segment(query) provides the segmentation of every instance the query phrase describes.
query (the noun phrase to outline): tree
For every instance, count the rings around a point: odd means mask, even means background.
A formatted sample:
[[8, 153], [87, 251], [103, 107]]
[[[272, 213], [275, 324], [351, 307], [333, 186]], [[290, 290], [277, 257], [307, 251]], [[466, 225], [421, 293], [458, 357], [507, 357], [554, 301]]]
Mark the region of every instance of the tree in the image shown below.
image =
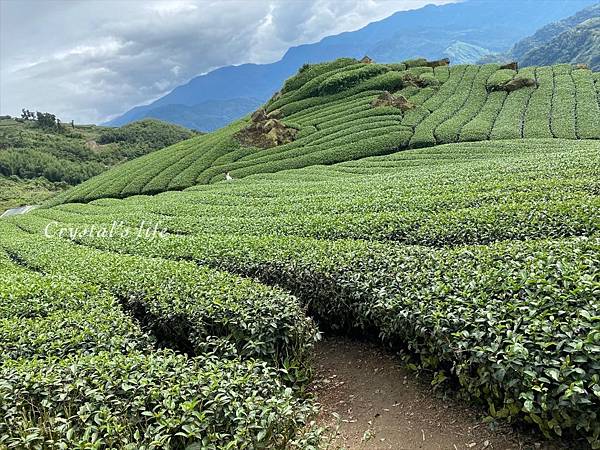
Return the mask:
[[35, 114], [31, 111], [27, 109], [23, 108], [22, 111], [21, 118], [24, 120], [35, 120]]
[[50, 113], [45, 113], [37, 112], [37, 123], [39, 127], [49, 130], [62, 132], [64, 129], [59, 119], [57, 119], [55, 115]]

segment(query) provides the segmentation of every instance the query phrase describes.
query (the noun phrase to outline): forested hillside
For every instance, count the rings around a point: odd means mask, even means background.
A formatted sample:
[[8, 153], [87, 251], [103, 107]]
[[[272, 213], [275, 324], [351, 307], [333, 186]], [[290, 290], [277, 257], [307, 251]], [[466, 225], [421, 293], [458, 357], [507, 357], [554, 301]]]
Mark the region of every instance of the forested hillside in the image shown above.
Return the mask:
[[588, 19], [575, 27], [562, 33], [551, 41], [527, 52], [520, 61], [524, 66], [535, 65], [546, 65], [560, 63], [572, 63], [585, 64], [596, 72], [600, 71], [600, 5], [597, 10], [598, 14], [596, 17]]
[[0, 185], [2, 189], [0, 196], [0, 211], [21, 204], [39, 203], [56, 192], [80, 183], [114, 166], [191, 137], [198, 134], [181, 127], [154, 120], [146, 120], [133, 123], [121, 128], [112, 128], [63, 124], [59, 127], [44, 127], [34, 120], [18, 120], [3, 118], [0, 122]]
[[571, 16], [543, 27], [534, 34], [516, 43], [509, 52], [491, 55], [487, 55], [481, 59], [481, 62], [499, 62], [516, 61], [523, 67], [535, 65], [549, 65], [562, 63], [579, 64], [584, 64], [594, 71], [600, 71], [600, 3], [597, 3], [582, 10]]

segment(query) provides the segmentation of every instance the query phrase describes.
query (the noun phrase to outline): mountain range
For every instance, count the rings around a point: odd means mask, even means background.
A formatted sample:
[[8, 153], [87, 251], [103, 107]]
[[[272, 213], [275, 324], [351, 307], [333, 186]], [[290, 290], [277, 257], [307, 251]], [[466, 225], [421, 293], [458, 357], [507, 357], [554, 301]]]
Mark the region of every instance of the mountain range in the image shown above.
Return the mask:
[[247, 64], [223, 67], [196, 77], [150, 104], [136, 107], [105, 124], [111, 126], [118, 126], [147, 117], [157, 118], [203, 131], [212, 131], [246, 114], [268, 99], [279, 86], [305, 63], [313, 63], [343, 57], [360, 58], [366, 54], [378, 62], [392, 62], [418, 57], [433, 59], [448, 57], [455, 63], [474, 63], [487, 54], [505, 52], [514, 44], [542, 27], [561, 19], [597, 2], [592, 0], [526, 0], [509, 2], [498, 0], [472, 0], [464, 2], [441, 5], [428, 5], [419, 9], [398, 12], [380, 21], [372, 23], [358, 30], [327, 37], [316, 43], [291, 47], [279, 61], [269, 64]]
[[534, 34], [516, 43], [511, 50], [505, 53], [487, 55], [480, 60], [481, 63], [500, 62], [515, 60], [523, 67], [538, 65], [548, 65], [560, 63], [586, 64], [594, 71], [600, 71], [600, 3], [595, 4], [582, 10], [571, 16], [543, 27]]

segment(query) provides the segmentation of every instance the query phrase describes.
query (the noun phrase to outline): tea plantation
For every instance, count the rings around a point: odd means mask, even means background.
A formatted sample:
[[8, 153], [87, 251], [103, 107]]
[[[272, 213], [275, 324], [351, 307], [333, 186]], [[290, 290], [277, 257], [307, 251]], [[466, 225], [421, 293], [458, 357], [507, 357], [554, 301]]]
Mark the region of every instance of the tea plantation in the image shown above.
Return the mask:
[[[428, 68], [421, 60], [386, 66], [342, 60], [303, 68], [264, 109], [297, 133], [291, 142], [269, 147], [246, 146], [238, 138], [254, 117], [126, 163], [67, 192], [50, 207], [0, 221], [0, 448], [318, 448], [322, 431], [314, 423], [317, 406], [305, 391], [312, 374], [311, 354], [320, 333], [359, 333], [412, 355], [414, 365], [433, 374], [432, 385], [464, 394], [493, 420], [529, 426], [549, 438], [565, 437], [577, 448], [600, 448], [600, 140], [598, 77], [590, 71], [561, 66], [510, 71], [495, 65]], [[410, 102], [409, 108], [373, 105], [383, 89]], [[536, 85], [511, 91], [496, 90], [519, 75], [536, 81]], [[139, 227], [157, 223], [161, 234], [141, 232]], [[219, 183], [227, 170], [237, 179]]]
[[[520, 70], [501, 69], [499, 65], [428, 67], [423, 59], [392, 65], [364, 64], [348, 58], [331, 63], [308, 66], [285, 84], [283, 88], [265, 107], [270, 117], [279, 118], [287, 126], [298, 131], [295, 141], [269, 148], [259, 148], [242, 144], [236, 136], [250, 121], [249, 117], [213, 133], [188, 140], [127, 163], [57, 197], [52, 203], [85, 202], [105, 197], [121, 198], [138, 194], [153, 194], [223, 180], [226, 171], [236, 178], [319, 164], [332, 164], [369, 156], [389, 154], [402, 149], [454, 142], [530, 138], [600, 139], [600, 80], [597, 73], [567, 65], [548, 67], [530, 67]], [[373, 107], [372, 102], [384, 90], [407, 99], [410, 109], [405, 110], [390, 106]], [[515, 79], [532, 79], [537, 85], [508, 92], [492, 88]]]

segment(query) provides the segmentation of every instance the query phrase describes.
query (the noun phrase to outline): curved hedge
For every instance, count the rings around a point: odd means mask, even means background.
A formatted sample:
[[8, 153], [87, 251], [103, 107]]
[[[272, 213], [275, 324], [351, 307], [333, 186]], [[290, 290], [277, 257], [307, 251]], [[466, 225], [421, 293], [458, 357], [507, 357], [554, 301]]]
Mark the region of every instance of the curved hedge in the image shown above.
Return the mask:
[[[415, 364], [434, 372], [434, 385], [453, 380], [464, 393], [487, 408], [490, 419], [533, 424], [549, 437], [560, 435], [572, 438], [574, 448], [584, 448], [583, 439], [596, 448], [599, 444], [600, 372], [597, 318], [600, 314], [599, 168], [598, 142], [561, 139], [528, 139], [438, 146], [327, 166], [316, 166], [288, 172], [268, 158], [248, 180], [203, 186], [188, 191], [35, 211], [7, 222], [0, 238], [0, 247], [23, 264], [59, 277], [79, 272], [79, 282], [97, 285], [128, 304], [143, 302], [171, 330], [191, 337], [199, 350], [216, 349], [228, 373], [243, 374], [238, 364], [256, 364], [255, 357], [274, 367], [290, 360], [281, 348], [303, 359], [313, 333], [289, 294], [218, 272], [224, 270], [282, 287], [302, 301], [323, 327], [373, 334], [392, 346], [400, 343], [415, 356]], [[123, 216], [134, 223], [162, 213], [167, 229], [181, 231], [151, 242], [125, 238], [79, 237], [79, 245], [38, 236], [51, 218], [65, 224], [102, 224]], [[288, 401], [289, 411], [301, 411], [288, 422], [297, 427], [306, 405]], [[227, 416], [218, 411], [213, 421], [235, 431]], [[95, 359], [93, 363], [117, 379], [123, 375]], [[361, 149], [359, 139], [353, 158], [372, 149]], [[393, 143], [382, 143], [374, 151], [385, 151]], [[186, 319], [195, 327], [190, 329], [178, 328]], [[169, 366], [168, 373], [188, 370]], [[167, 383], [184, 383], [166, 375]], [[293, 381], [296, 372], [284, 363]], [[279, 390], [281, 381], [268, 382]], [[50, 366], [50, 374], [63, 372]], [[215, 335], [226, 340], [210, 341]], [[256, 344], [245, 347], [249, 338]]]
[[0, 368], [0, 445], [16, 448], [115, 448], [130, 449], [153, 448], [183, 448], [194, 445], [204, 448], [287, 448], [293, 443], [301, 448], [312, 443], [313, 437], [298, 438], [298, 430], [305, 426], [314, 409], [305, 405], [279, 381], [276, 371], [261, 363], [207, 357], [190, 359], [166, 349], [149, 353], [133, 352], [127, 355], [102, 352], [74, 359], [42, 361], [24, 360]]

